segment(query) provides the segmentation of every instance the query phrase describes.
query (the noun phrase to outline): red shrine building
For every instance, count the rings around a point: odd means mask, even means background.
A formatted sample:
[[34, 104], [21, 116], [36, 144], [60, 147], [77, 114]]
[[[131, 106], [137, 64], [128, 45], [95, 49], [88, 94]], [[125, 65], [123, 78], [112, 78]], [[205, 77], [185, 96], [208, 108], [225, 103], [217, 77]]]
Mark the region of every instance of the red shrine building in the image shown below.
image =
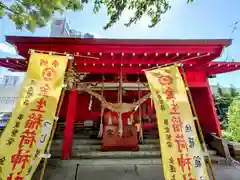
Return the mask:
[[[221, 56], [223, 49], [231, 44], [231, 40], [139, 40], [107, 39], [87, 39], [65, 38], [31, 37], [24, 37], [8, 36], [7, 41], [12, 44], [15, 45], [19, 53], [26, 60], [6, 59], [0, 61], [0, 65], [15, 71], [23, 72], [27, 70], [30, 49], [42, 51], [48, 51], [73, 54], [74, 58], [73, 66], [76, 72], [82, 78], [77, 82], [90, 84], [93, 90], [102, 94], [108, 102], [118, 102], [119, 77], [122, 78], [122, 102], [131, 103], [139, 98], [139, 94], [142, 96], [148, 92], [147, 81], [143, 70], [166, 64], [183, 61], [187, 81], [194, 103], [202, 129], [204, 134], [215, 133], [221, 137], [221, 131], [216, 112], [213, 98], [208, 81], [208, 77], [213, 77], [218, 74], [234, 71], [240, 69], [240, 63], [232, 62], [214, 62], [212, 61]], [[71, 155], [72, 138], [74, 133], [74, 124], [77, 122], [82, 122], [87, 120], [98, 121], [101, 113], [101, 104], [97, 99], [86, 93], [80, 93], [75, 90], [70, 89], [66, 94], [61, 108], [60, 117], [60, 121], [65, 122], [64, 135], [64, 142], [62, 152], [63, 159], [68, 159]], [[155, 111], [150, 98], [142, 104], [139, 116], [154, 118]], [[143, 132], [149, 130], [147, 124], [143, 121]], [[118, 144], [128, 144], [127, 140], [120, 142], [120, 139]], [[100, 92], [103, 83], [104, 85], [104, 91]], [[104, 127], [108, 125], [104, 121]], [[103, 133], [103, 145], [104, 143], [104, 131]]]

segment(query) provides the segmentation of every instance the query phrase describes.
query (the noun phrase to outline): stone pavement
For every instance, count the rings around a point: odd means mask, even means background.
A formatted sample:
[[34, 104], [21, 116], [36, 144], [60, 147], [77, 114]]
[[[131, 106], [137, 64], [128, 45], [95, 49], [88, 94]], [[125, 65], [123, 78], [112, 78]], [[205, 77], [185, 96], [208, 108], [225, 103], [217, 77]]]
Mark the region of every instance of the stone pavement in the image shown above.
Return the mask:
[[[161, 166], [157, 165], [136, 165], [138, 166], [132, 165], [125, 165], [123, 166], [103, 166], [105, 167], [97, 166], [79, 166], [77, 180], [164, 180], [163, 173]], [[76, 166], [66, 167], [57, 167], [49, 166], [46, 171], [45, 175], [43, 179], [46, 180], [75, 180]], [[216, 180], [240, 180], [240, 167], [234, 167], [226, 165], [218, 164], [214, 164], [214, 169]], [[37, 172], [33, 180], [39, 179], [39, 172]]]

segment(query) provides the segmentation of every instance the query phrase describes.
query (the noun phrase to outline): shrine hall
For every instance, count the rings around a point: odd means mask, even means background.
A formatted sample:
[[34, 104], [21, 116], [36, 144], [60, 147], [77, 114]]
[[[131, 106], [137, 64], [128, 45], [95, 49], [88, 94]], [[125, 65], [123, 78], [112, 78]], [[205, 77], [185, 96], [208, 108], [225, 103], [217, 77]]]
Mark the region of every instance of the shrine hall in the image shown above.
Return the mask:
[[[118, 135], [117, 129], [120, 125], [117, 120], [115, 113], [108, 110], [103, 111], [98, 96], [112, 103], [131, 103], [139, 101], [145, 98], [138, 111], [135, 113], [133, 118], [141, 121], [143, 134], [143, 138], [141, 143], [144, 143], [144, 133], [157, 131], [155, 110], [151, 98], [146, 96], [149, 92], [148, 84], [144, 72], [144, 70], [162, 66], [166, 64], [177, 63], [181, 62], [183, 64], [187, 81], [202, 130], [204, 135], [214, 133], [221, 138], [221, 130], [208, 80], [208, 78], [214, 78], [219, 74], [235, 71], [240, 69], [240, 62], [218, 62], [214, 60], [220, 57], [224, 49], [231, 45], [231, 40], [226, 39], [210, 40], [176, 40], [110, 39], [89, 39], [67, 38], [37, 37], [7, 36], [6, 40], [10, 43], [15, 46], [18, 52], [24, 59], [12, 59], [8, 58], [0, 60], [0, 66], [6, 67], [15, 72], [26, 72], [28, 64], [29, 52], [32, 49], [38, 51], [55, 52], [65, 54], [72, 54], [74, 58], [71, 71], [73, 86], [86, 85], [91, 89], [90, 93], [81, 91], [69, 86], [66, 91], [59, 117], [59, 124], [62, 124], [63, 137], [63, 143], [61, 148], [62, 154], [62, 159], [69, 159], [72, 155], [72, 144], [74, 135], [78, 133], [77, 128], [86, 128], [83, 133], [93, 132], [94, 129], [101, 130], [101, 150], [106, 151], [125, 150], [138, 151], [138, 142], [136, 129], [131, 131], [131, 137], [122, 138], [116, 137], [114, 141], [106, 138], [110, 128], [112, 134]], [[123, 113], [122, 122], [123, 135], [133, 125], [133, 121], [129, 122], [129, 113]]]

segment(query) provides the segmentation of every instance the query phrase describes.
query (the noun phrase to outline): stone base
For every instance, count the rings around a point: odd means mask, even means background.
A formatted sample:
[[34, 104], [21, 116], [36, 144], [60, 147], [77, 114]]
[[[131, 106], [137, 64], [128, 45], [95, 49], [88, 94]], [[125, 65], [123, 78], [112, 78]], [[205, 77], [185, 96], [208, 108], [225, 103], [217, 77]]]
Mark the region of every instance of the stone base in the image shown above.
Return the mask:
[[233, 157], [238, 157], [236, 158], [240, 159], [239, 156], [240, 158], [240, 143], [234, 142], [228, 142], [228, 146], [231, 154], [232, 154]]

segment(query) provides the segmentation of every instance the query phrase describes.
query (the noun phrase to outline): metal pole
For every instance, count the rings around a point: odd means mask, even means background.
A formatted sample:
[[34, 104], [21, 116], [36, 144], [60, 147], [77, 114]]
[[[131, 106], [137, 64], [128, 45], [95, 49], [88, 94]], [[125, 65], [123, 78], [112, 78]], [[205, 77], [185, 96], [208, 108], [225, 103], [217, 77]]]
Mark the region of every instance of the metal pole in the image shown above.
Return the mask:
[[[123, 79], [122, 64], [120, 67], [120, 74], [119, 89], [119, 96], [118, 101], [119, 101], [118, 103], [122, 104], [122, 94], [123, 88], [122, 90], [123, 86], [122, 88]], [[122, 136], [123, 134], [123, 127], [122, 116], [122, 112], [119, 112], [118, 115], [119, 125], [118, 129], [119, 127], [119, 135]]]
[[[140, 130], [139, 134], [140, 132], [139, 136], [140, 135], [139, 139], [142, 144], [143, 142], [143, 131], [142, 124], [143, 126], [142, 119], [141, 105], [140, 101], [138, 107], [139, 109], [138, 108], [139, 116]], [[138, 83], [138, 99], [140, 100], [141, 96], [140, 87], [140, 78], [138, 73], [138, 81], [137, 79]]]
[[[101, 114], [100, 125], [99, 130], [98, 137], [102, 137], [103, 133], [103, 117], [105, 108], [104, 107], [102, 103], [101, 104]], [[103, 98], [104, 92], [104, 86], [105, 78], [103, 74], [102, 73], [102, 78], [101, 91], [101, 95]]]
[[188, 85], [186, 76], [184, 68], [182, 62], [180, 65], [180, 68], [182, 72], [184, 82], [186, 90], [187, 93], [189, 98], [190, 104], [192, 108], [194, 117], [196, 117], [197, 119], [196, 118], [197, 129], [199, 132], [200, 138], [202, 142], [202, 147], [205, 153], [206, 152], [207, 152], [207, 156], [208, 160], [207, 158], [208, 163], [212, 178], [214, 179], [212, 180], [216, 180], [213, 170], [212, 164], [211, 161], [206, 145], [203, 134], [200, 123], [198, 119], [197, 113], [196, 109], [194, 105], [193, 99]]
[[78, 173], [79, 163], [77, 163], [77, 165], [75, 173], [75, 180], [77, 180]]

